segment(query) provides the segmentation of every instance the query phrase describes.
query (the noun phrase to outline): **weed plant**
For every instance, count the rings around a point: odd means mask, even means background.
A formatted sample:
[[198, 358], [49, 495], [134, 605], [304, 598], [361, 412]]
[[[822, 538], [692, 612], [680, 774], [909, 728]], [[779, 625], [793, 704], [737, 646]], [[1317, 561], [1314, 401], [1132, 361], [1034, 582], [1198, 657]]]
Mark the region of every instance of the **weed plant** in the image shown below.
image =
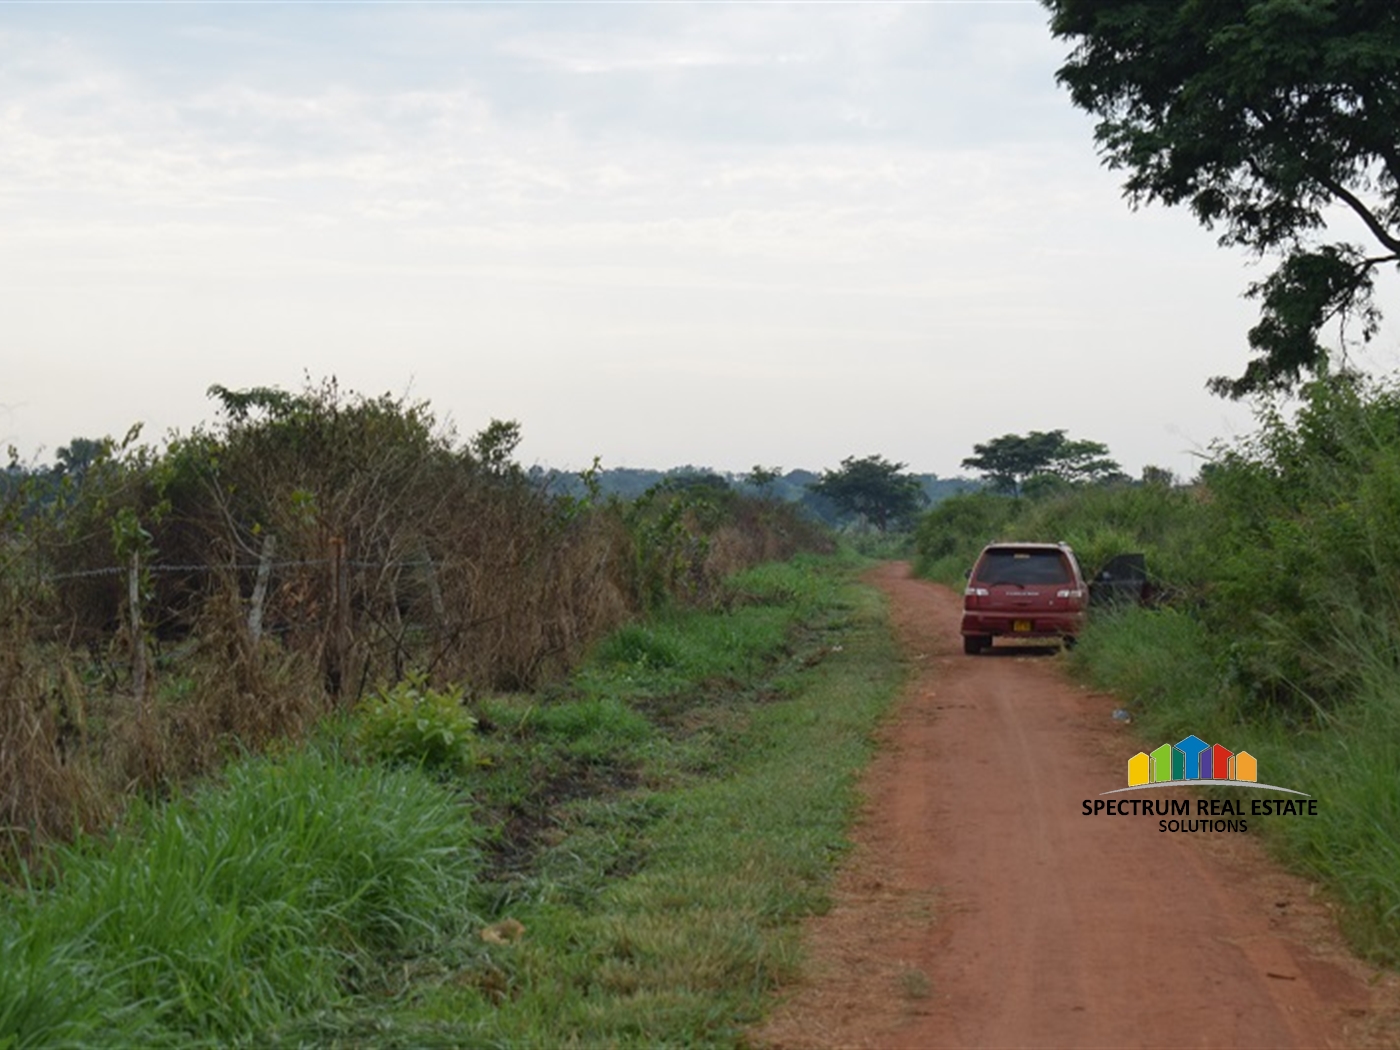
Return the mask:
[[397, 685], [382, 688], [356, 708], [355, 739], [365, 752], [377, 758], [444, 772], [461, 771], [474, 762], [477, 721], [463, 709], [464, 692], [460, 689], [434, 690], [422, 675], [411, 675]]

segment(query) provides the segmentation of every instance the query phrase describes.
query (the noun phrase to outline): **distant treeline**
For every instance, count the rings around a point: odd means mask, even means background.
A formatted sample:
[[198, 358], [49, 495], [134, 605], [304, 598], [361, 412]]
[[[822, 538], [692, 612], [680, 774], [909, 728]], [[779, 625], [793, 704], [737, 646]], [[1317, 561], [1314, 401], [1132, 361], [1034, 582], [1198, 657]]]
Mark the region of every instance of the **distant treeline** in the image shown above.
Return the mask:
[[[632, 500], [663, 481], [683, 487], [704, 486], [732, 490], [742, 495], [762, 496], [798, 505], [822, 523], [835, 527], [853, 523], [858, 516], [842, 510], [831, 501], [812, 491], [810, 487], [822, 479], [820, 472], [796, 468], [781, 474], [767, 484], [755, 485], [746, 474], [716, 471], [705, 467], [686, 465], [664, 470], [622, 467], [597, 470], [594, 475], [600, 493]], [[951, 496], [984, 488], [984, 482], [963, 478], [942, 478], [932, 473], [910, 475], [918, 480], [931, 506]], [[587, 486], [582, 475], [535, 467], [529, 473], [556, 493], [577, 497], [585, 493]]]

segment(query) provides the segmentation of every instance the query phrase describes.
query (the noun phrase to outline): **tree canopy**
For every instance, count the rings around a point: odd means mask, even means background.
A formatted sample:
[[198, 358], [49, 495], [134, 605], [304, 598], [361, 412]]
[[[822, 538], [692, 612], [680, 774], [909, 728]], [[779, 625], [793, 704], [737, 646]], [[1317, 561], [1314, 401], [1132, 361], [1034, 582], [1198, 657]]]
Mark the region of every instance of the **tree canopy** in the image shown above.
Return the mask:
[[808, 486], [812, 491], [829, 499], [846, 512], [862, 515], [882, 532], [919, 511], [928, 502], [920, 481], [915, 475], [902, 473], [907, 464], [889, 462], [878, 454], [861, 458], [851, 457], [844, 458], [839, 469], [823, 471], [820, 480]]
[[[1077, 106], [1101, 118], [1094, 134], [1108, 166], [1128, 172], [1124, 188], [1131, 203], [1187, 204], [1206, 229], [1220, 229], [1220, 243], [1282, 256], [1277, 270], [1247, 290], [1261, 305], [1260, 320], [1247, 334], [1254, 355], [1241, 377], [1211, 379], [1211, 390], [1230, 397], [1290, 388], [1328, 362], [1319, 334], [1331, 321], [1340, 321], [1343, 351], [1350, 333], [1372, 337], [1380, 319], [1371, 294], [1377, 268], [1400, 261], [1400, 7], [1391, 0], [1158, 0], [1041, 0], [1051, 12], [1051, 31], [1075, 46], [1057, 76]], [[1357, 216], [1381, 252], [1341, 240], [1324, 244], [1325, 208], [1341, 205]]]
[[1068, 439], [1064, 428], [1047, 432], [1033, 431], [1026, 435], [1007, 434], [973, 446], [975, 454], [962, 460], [962, 466], [978, 470], [996, 490], [1011, 494], [1019, 494], [1028, 478], [1051, 477], [1068, 484], [1109, 480], [1122, 475], [1118, 463], [1109, 457], [1107, 445], [1093, 441]]

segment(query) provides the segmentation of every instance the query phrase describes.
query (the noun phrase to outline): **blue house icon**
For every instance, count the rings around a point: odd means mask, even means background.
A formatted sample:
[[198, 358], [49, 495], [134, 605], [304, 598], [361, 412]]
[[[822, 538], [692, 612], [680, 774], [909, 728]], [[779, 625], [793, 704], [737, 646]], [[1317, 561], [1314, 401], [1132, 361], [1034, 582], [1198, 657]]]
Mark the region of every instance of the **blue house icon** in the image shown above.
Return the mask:
[[1184, 778], [1192, 780], [1200, 778], [1200, 756], [1202, 752], [1209, 750], [1210, 745], [1193, 734], [1188, 736], [1174, 746], [1184, 754]]

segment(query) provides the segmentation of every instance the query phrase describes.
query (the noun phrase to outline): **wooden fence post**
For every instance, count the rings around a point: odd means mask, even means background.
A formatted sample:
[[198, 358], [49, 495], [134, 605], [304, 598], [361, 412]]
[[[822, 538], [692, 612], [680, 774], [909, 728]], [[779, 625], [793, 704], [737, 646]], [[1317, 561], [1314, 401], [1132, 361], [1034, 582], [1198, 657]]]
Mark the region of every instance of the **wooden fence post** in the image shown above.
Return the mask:
[[446, 616], [445, 605], [438, 577], [437, 570], [426, 543], [420, 541], [420, 554], [426, 569], [426, 580], [435, 619], [435, 626], [438, 630], [442, 629], [446, 622]]
[[344, 538], [337, 536], [330, 539], [330, 636], [327, 647], [326, 679], [328, 691], [338, 701], [342, 696], [349, 648], [350, 618], [348, 568]]
[[248, 621], [248, 631], [255, 647], [261, 638], [264, 607], [276, 543], [275, 534], [267, 533], [264, 537], [255, 585], [251, 600]]
[[138, 552], [131, 553], [128, 577], [128, 595], [133, 668], [133, 691], [139, 706], [144, 709], [146, 697], [147, 681], [147, 671], [146, 654], [141, 618], [140, 568]]

